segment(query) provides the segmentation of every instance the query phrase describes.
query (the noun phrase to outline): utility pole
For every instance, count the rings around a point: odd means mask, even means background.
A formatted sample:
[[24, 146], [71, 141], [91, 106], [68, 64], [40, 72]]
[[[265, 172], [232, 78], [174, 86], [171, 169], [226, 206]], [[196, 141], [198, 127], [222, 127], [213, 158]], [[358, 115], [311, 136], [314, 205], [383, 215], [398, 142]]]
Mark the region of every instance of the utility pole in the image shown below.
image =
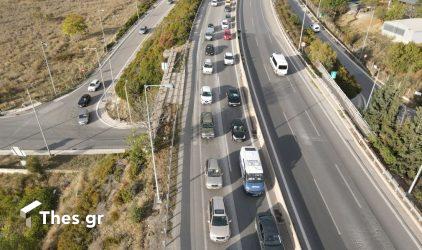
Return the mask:
[[126, 79], [124, 87], [125, 91], [127, 106], [130, 119], [131, 124], [133, 124], [133, 122], [131, 112], [129, 100], [128, 96], [127, 87], [127, 82], [128, 82]]
[[422, 164], [419, 168], [417, 175], [416, 175], [414, 180], [411, 185], [407, 193], [410, 194], [411, 194], [412, 191], [417, 182], [422, 171]]
[[32, 108], [36, 118], [36, 120], [38, 124], [42, 137], [48, 152], [49, 156], [51, 156], [51, 153], [47, 142], [41, 126], [37, 113], [35, 108], [30, 94], [28, 89], [26, 89], [27, 94], [30, 100]]
[[320, 0], [318, 5], [317, 12], [317, 18], [321, 17], [319, 16], [320, 14], [320, 9], [321, 1], [323, 0]]
[[57, 94], [54, 82], [52, 76], [48, 61], [44, 48], [44, 46], [47, 46], [47, 44], [41, 41], [41, 46], [43, 54], [47, 68], [50, 80], [53, 88], [54, 94], [54, 95], [58, 95]]
[[[99, 13], [100, 24], [102, 32], [103, 40], [103, 45], [106, 52], [107, 54], [107, 47], [106, 43], [104, 30], [103, 25], [101, 14], [102, 13]], [[98, 12], [103, 12], [105, 11], [103, 10], [98, 10]]]
[[135, 5], [136, 3], [136, 8], [138, 20], [139, 22], [140, 15], [139, 17], [139, 12], [138, 3], [136, 0]]
[[362, 58], [362, 54], [366, 46], [366, 42], [368, 37], [369, 31], [372, 25], [374, 15], [375, 11], [375, 7], [371, 15], [370, 23], [367, 29], [365, 37], [362, 48], [361, 49], [360, 57]]
[[302, 23], [300, 38], [298, 48], [299, 51], [301, 51], [302, 35], [303, 37], [304, 24], [306, 16], [306, 11], [304, 10], [303, 18]]
[[377, 82], [378, 75], [380, 70], [377, 65], [374, 64], [374, 68], [378, 71], [377, 72], [375, 75], [375, 79], [371, 90], [370, 95], [367, 102], [365, 106], [365, 111], [368, 108], [371, 98]]
[[97, 48], [93, 47], [94, 48], [85, 48], [84, 50], [88, 49], [95, 50], [97, 60], [100, 72], [101, 82], [102, 80], [103, 91], [103, 95], [105, 95], [105, 85], [103, 75], [102, 66], [100, 62], [99, 56]]
[[[114, 85], [114, 80], [112, 68], [111, 63], [111, 56], [109, 60], [108, 59], [110, 71], [111, 77], [112, 82], [111, 85]], [[116, 95], [115, 106], [118, 118], [119, 122], [120, 121], [120, 117], [119, 110], [117, 103], [117, 93]]]

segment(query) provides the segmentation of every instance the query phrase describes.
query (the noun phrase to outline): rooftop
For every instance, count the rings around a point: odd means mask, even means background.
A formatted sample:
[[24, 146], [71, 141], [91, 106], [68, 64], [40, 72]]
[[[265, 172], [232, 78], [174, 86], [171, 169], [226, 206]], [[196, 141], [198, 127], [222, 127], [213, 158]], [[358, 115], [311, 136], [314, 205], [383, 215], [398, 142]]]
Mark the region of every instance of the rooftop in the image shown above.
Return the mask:
[[387, 21], [383, 22], [385, 23], [396, 26], [400, 26], [400, 27], [416, 31], [422, 31], [422, 18], [414, 18], [410, 19], [406, 19], [396, 20]]

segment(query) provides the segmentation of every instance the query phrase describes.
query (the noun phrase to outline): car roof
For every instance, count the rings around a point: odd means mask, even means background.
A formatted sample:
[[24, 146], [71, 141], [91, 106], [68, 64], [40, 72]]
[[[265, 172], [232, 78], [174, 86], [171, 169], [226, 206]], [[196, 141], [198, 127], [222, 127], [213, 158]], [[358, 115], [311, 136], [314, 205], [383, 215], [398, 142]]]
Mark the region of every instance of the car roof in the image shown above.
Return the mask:
[[206, 47], [208, 48], [209, 47], [213, 47], [213, 45], [211, 44], [207, 44]]
[[90, 82], [92, 83], [96, 83], [100, 81], [98, 79], [94, 79]]
[[211, 169], [217, 169], [219, 168], [217, 159], [213, 158], [210, 158], [208, 161], [208, 167]]
[[80, 97], [82, 98], [89, 98], [91, 96], [89, 94], [85, 94]]
[[226, 33], [230, 33], [230, 30], [229, 29], [225, 29], [224, 32]]
[[88, 110], [86, 109], [79, 109], [79, 115], [81, 115], [88, 114]]
[[208, 118], [211, 122], [212, 118], [212, 112], [202, 112], [201, 114], [201, 118], [204, 120], [208, 120]]
[[225, 55], [228, 56], [233, 56], [233, 53], [231, 52], [226, 52]]
[[212, 64], [211, 63], [211, 59], [208, 58], [203, 61], [206, 63]]
[[208, 86], [203, 86], [202, 88], [202, 92], [211, 92], [211, 88]]
[[278, 234], [278, 230], [273, 217], [271, 213], [269, 212], [262, 212], [264, 213], [259, 213], [257, 216], [258, 220], [259, 220], [263, 227], [264, 234]]
[[224, 210], [225, 213], [224, 201], [222, 196], [215, 196], [213, 197], [212, 198], [213, 202], [213, 206], [214, 210]]
[[242, 125], [243, 126], [244, 125], [242, 120], [240, 119], [233, 119], [232, 124], [237, 126]]

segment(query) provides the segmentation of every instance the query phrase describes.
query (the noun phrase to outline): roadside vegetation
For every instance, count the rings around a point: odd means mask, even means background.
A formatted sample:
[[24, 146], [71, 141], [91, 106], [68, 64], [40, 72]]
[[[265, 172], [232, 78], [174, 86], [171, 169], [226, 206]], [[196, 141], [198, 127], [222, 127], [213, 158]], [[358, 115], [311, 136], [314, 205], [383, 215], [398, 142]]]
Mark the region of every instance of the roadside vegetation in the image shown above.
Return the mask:
[[28, 105], [28, 100], [24, 89], [29, 88], [33, 98], [41, 102], [50, 100], [55, 97], [44, 59], [41, 42], [45, 43], [44, 48], [47, 57], [58, 96], [74, 89], [78, 84], [88, 76], [89, 72], [97, 67], [97, 62], [94, 49], [84, 50], [86, 48], [97, 48], [101, 58], [105, 53], [100, 21], [101, 19], [104, 29], [106, 47], [110, 48], [130, 27], [137, 19], [137, 7], [141, 16], [150, 8], [155, 1], [151, 0], [129, 0], [117, 1], [113, 0], [65, 1], [40, 1], [31, 0], [8, 3], [11, 1], [0, 1], [0, 9], [2, 10], [0, 32], [0, 55], [2, 59], [2, 69], [0, 73], [0, 110], [6, 110], [14, 108], [20, 108], [23, 104]]

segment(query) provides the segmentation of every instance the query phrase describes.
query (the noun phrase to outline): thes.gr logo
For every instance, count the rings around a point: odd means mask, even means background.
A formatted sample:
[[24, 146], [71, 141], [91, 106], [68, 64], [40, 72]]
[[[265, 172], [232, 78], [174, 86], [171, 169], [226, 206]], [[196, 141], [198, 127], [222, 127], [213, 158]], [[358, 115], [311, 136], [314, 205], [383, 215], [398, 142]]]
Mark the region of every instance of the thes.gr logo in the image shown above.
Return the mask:
[[35, 201], [24, 207], [20, 210], [20, 215], [21, 217], [26, 219], [26, 225], [27, 227], [31, 227], [31, 218], [32, 214], [31, 211], [33, 210], [42, 204], [42, 203], [37, 200], [35, 200]]

